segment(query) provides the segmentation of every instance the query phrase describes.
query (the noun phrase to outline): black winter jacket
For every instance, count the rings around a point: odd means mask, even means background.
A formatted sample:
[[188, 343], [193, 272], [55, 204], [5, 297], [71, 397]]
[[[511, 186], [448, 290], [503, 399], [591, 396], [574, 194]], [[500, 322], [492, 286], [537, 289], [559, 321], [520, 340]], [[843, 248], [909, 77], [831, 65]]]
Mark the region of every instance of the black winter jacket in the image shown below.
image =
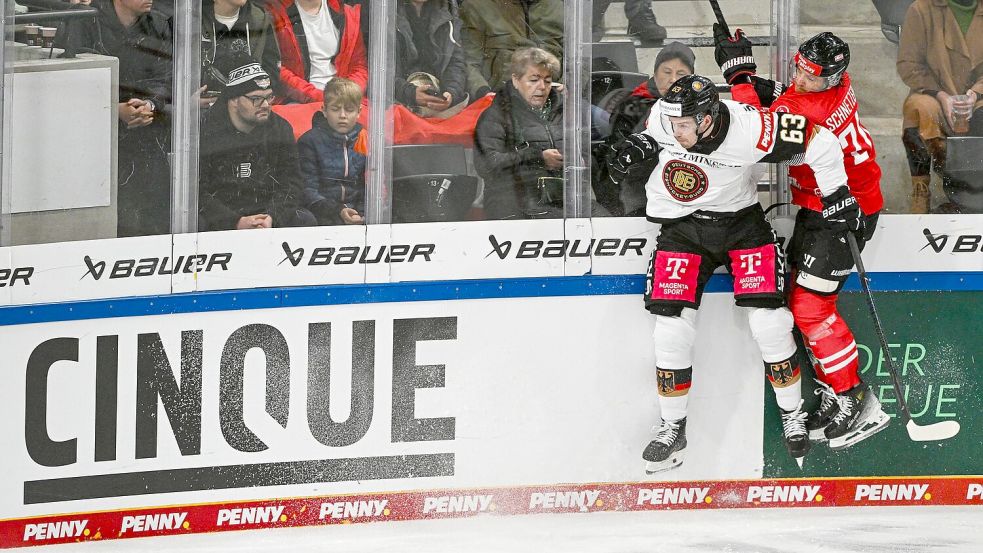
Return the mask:
[[485, 180], [484, 207], [488, 217], [493, 219], [514, 218], [562, 217], [562, 205], [546, 205], [540, 202], [540, 179], [544, 177], [562, 178], [562, 171], [547, 170], [541, 153], [548, 149], [563, 150], [563, 125], [562, 100], [556, 90], [551, 90], [545, 109], [536, 111], [522, 98], [509, 80], [498, 90], [492, 104], [479, 118], [475, 132], [475, 165], [480, 176]]
[[[275, 87], [278, 83], [280, 71], [280, 54], [272, 24], [272, 19], [266, 11], [251, 1], [247, 1], [240, 9], [239, 17], [232, 29], [228, 29], [216, 20], [214, 10], [214, 1], [204, 0], [202, 4], [201, 46], [202, 84], [208, 85], [210, 91], [221, 90], [210, 73], [209, 67], [216, 64], [216, 68], [223, 67], [222, 60], [235, 52], [245, 53], [257, 61], [270, 77]], [[219, 75], [223, 71], [218, 69]]]
[[259, 125], [249, 133], [240, 132], [232, 124], [225, 101], [221, 101], [208, 111], [201, 125], [199, 204], [199, 230], [234, 230], [240, 217], [264, 213], [272, 215], [274, 227], [283, 226], [294, 217], [302, 196], [296, 148], [291, 127], [287, 121], [271, 112], [268, 123]]
[[441, 92], [452, 93], [452, 106], [462, 101], [467, 93], [467, 68], [461, 35], [461, 21], [456, 14], [456, 1], [450, 0], [450, 10], [442, 5], [443, 0], [432, 0], [423, 6], [422, 16], [428, 19], [429, 55], [433, 57], [433, 67], [418, 67], [419, 52], [407, 11], [413, 9], [406, 0], [402, 0], [397, 6], [396, 33], [396, 46], [395, 99], [403, 105], [416, 106], [415, 93], [417, 88], [405, 80], [414, 71], [421, 70], [432, 74], [440, 80]]
[[156, 111], [168, 111], [172, 94], [172, 32], [169, 21], [164, 15], [154, 11], [141, 15], [130, 28], [124, 28], [115, 11], [112, 0], [94, 0], [91, 5], [99, 11], [93, 23], [74, 25], [65, 39], [78, 52], [94, 53], [119, 58], [119, 103], [135, 98], [151, 100]]

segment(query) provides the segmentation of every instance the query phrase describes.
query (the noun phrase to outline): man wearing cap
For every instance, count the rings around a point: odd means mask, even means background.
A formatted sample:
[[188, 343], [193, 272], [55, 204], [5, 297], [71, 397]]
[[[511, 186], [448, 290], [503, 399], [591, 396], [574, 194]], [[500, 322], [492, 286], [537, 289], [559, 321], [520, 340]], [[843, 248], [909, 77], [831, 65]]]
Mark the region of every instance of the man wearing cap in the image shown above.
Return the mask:
[[244, 54], [236, 54], [229, 59], [226, 87], [219, 102], [206, 115], [201, 127], [201, 171], [199, 195], [199, 230], [253, 229], [290, 226], [312, 226], [317, 224], [313, 213], [299, 206], [302, 192], [296, 147], [290, 125], [270, 110], [274, 100], [270, 77], [255, 60]]

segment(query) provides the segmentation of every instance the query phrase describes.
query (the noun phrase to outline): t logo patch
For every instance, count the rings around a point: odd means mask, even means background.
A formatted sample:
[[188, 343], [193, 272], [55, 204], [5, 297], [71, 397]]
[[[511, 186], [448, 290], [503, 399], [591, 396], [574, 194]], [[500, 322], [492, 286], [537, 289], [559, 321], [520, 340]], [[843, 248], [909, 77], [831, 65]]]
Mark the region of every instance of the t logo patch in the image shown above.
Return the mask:
[[247, 178], [251, 177], [251, 162], [240, 163], [236, 168], [236, 177], [241, 178]]
[[762, 257], [760, 251], [747, 254], [740, 254], [741, 263], [741, 267], [744, 271], [746, 275], [752, 275], [757, 274], [756, 268], [762, 264]]
[[684, 258], [667, 258], [667, 267], [669, 271], [668, 279], [673, 280], [681, 280], [682, 276], [681, 275], [686, 273], [686, 269], [689, 263], [689, 260]]

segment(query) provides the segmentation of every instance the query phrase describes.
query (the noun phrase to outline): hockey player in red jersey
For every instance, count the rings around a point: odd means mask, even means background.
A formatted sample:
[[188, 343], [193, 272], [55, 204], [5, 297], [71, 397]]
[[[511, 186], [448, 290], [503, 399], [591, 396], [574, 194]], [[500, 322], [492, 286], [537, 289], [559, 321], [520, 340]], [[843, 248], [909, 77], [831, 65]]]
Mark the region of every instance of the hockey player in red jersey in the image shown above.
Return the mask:
[[859, 377], [858, 351], [854, 336], [836, 308], [837, 296], [854, 265], [845, 235], [853, 231], [861, 248], [872, 237], [883, 202], [880, 187], [880, 172], [871, 135], [860, 122], [856, 96], [846, 69], [850, 60], [849, 45], [830, 32], [819, 33], [802, 44], [794, 58], [795, 76], [788, 87], [757, 76], [750, 43], [741, 30], [731, 38], [715, 23], [716, 58], [736, 100], [777, 112], [802, 114], [812, 123], [828, 129], [837, 137], [843, 150], [848, 186], [836, 200], [854, 201], [862, 213], [855, 227], [829, 226], [824, 222], [823, 213], [831, 199], [822, 198], [812, 168], [805, 164], [790, 166], [789, 171], [793, 203], [800, 207], [788, 253], [794, 276], [791, 287], [790, 308], [816, 362], [821, 407], [810, 415], [807, 425], [812, 440], [827, 441], [833, 450], [847, 448], [884, 428], [890, 420], [869, 388]]
[[783, 254], [775, 234], [764, 218], [752, 176], [754, 164], [800, 159], [812, 165], [825, 203], [827, 224], [856, 226], [859, 213], [849, 201], [841, 151], [835, 135], [797, 114], [771, 113], [729, 100], [720, 100], [713, 83], [705, 77], [690, 74], [674, 82], [652, 110], [645, 131], [628, 136], [610, 163], [609, 172], [618, 183], [633, 166], [652, 158], [659, 162], [646, 183], [646, 218], [662, 225], [648, 270], [644, 307], [656, 316], [654, 339], [662, 425], [643, 453], [649, 473], [673, 468], [682, 462], [686, 446], [687, 399], [692, 375], [697, 313], [705, 287], [716, 267], [724, 266], [734, 277], [734, 302], [748, 309], [749, 327], [763, 357], [765, 370], [780, 408], [785, 442], [790, 455], [800, 460], [809, 449], [806, 415], [802, 410], [800, 374], [792, 331], [793, 318], [786, 306]]

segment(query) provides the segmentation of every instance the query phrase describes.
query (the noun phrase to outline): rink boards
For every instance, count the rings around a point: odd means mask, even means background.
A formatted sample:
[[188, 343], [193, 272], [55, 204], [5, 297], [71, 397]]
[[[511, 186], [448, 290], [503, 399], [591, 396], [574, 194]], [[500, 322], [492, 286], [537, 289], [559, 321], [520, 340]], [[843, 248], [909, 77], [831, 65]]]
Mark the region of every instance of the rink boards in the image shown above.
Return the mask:
[[475, 489], [455, 489], [334, 496], [162, 507], [0, 521], [0, 546], [8, 547], [238, 530], [282, 528], [321, 525], [489, 516], [687, 509], [882, 506], [983, 505], [983, 477], [942, 477], [936, 478], [839, 479], [829, 480], [792, 479], [739, 481], [615, 483]]
[[[897, 423], [859, 447], [833, 455], [818, 445], [800, 473], [782, 449], [772, 402], [743, 310], [734, 308], [726, 275], [714, 276], [700, 313], [697, 350], [688, 424], [688, 458], [680, 469], [646, 478], [640, 454], [659, 418], [651, 341], [653, 318], [641, 309], [642, 275], [658, 229], [637, 220], [609, 220], [282, 230], [264, 234], [260, 244], [224, 233], [1, 249], [0, 348], [4, 353], [3, 423], [5, 477], [0, 486], [0, 547], [229, 529], [538, 512], [785, 506], [979, 504], [983, 495], [979, 449], [983, 420], [979, 299], [983, 284], [982, 217], [885, 217], [865, 257], [876, 290], [877, 298], [895, 362], [905, 372], [906, 394], [919, 422], [958, 419], [964, 430], [942, 444], [913, 444]], [[856, 328], [864, 376], [893, 414], [883, 357], [859, 294], [844, 294], [844, 315]]]

